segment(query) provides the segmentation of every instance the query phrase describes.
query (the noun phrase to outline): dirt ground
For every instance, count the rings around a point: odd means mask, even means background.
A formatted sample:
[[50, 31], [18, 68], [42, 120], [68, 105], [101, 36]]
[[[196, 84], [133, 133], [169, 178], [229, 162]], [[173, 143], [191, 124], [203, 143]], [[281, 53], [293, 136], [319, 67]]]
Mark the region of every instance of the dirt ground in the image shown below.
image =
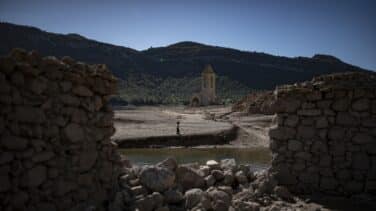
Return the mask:
[[231, 107], [218, 106], [200, 107], [196, 108], [180, 106], [143, 106], [139, 107], [126, 107], [115, 110], [115, 127], [116, 131], [113, 137], [116, 140], [123, 140], [139, 138], [176, 135], [176, 122], [180, 121], [180, 132], [182, 136], [186, 135], [216, 133], [236, 127], [238, 127], [237, 138], [231, 141], [229, 145], [224, 147], [268, 147], [269, 142], [267, 134], [269, 128], [272, 124], [272, 116], [268, 115], [254, 115], [248, 116], [238, 112], [231, 112]]

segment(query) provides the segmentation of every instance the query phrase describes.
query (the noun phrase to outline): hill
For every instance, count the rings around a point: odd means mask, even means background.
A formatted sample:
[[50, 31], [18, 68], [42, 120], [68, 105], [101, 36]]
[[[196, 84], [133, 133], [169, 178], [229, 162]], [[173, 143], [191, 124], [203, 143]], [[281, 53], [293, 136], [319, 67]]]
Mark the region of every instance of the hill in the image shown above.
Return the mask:
[[271, 55], [263, 53], [242, 51], [234, 49], [208, 45], [192, 42], [181, 42], [164, 47], [152, 48], [140, 51], [125, 47], [100, 42], [86, 38], [78, 34], [59, 34], [46, 32], [34, 27], [23, 26], [7, 23], [0, 23], [0, 55], [8, 53], [13, 48], [18, 47], [30, 50], [37, 50], [43, 55], [53, 55], [59, 57], [68, 55], [75, 59], [90, 63], [106, 63], [115, 75], [123, 80], [120, 87], [123, 91], [123, 99], [129, 101], [131, 96], [142, 96], [146, 102], [150, 99], [161, 99], [154, 102], [176, 102], [168, 99], [176, 97], [179, 102], [187, 101], [192, 91], [197, 88], [199, 74], [205, 64], [211, 64], [222, 81], [219, 87], [219, 96], [228, 96], [231, 101], [252, 89], [271, 89], [278, 85], [311, 79], [313, 76], [335, 72], [354, 71], [365, 71], [364, 69], [345, 63], [333, 56], [318, 54], [311, 58], [303, 57], [291, 58]]

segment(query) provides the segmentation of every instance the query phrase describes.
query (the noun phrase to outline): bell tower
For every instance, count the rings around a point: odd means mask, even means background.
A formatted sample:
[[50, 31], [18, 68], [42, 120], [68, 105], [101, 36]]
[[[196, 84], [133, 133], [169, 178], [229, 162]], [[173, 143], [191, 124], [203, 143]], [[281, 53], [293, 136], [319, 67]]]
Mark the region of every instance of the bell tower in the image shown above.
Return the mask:
[[215, 93], [216, 87], [216, 76], [211, 65], [209, 64], [207, 65], [206, 65], [202, 73], [201, 92], [203, 96], [202, 97], [202, 103], [207, 105], [210, 104], [214, 103], [216, 99], [216, 91]]

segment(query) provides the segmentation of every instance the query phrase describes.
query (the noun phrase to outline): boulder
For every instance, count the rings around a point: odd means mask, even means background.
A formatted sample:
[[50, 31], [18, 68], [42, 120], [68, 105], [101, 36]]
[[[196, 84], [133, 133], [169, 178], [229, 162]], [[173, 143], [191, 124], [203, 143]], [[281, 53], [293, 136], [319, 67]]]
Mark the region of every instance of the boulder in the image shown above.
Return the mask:
[[180, 191], [171, 189], [166, 191], [165, 191], [163, 195], [164, 195], [165, 202], [169, 204], [176, 204], [181, 202], [184, 198], [183, 194]]
[[[213, 202], [213, 206], [214, 210], [220, 210], [219, 209], [219, 207], [220, 207], [221, 207], [221, 209], [224, 204], [225, 210], [229, 210], [228, 209], [231, 203], [231, 196], [225, 192], [217, 189], [213, 189], [213, 190], [208, 191], [208, 195], [209, 195]], [[218, 203], [221, 205], [221, 206], [219, 206], [218, 205]], [[223, 202], [223, 204], [221, 203]], [[217, 207], [217, 209], [215, 208]]]
[[256, 189], [257, 192], [262, 195], [263, 194], [268, 194], [272, 193], [274, 189], [277, 184], [277, 181], [270, 175], [266, 172], [258, 177], [253, 183], [255, 184], [257, 188]]
[[212, 204], [213, 210], [220, 211], [228, 211], [230, 206], [225, 202], [221, 200], [216, 200], [212, 202]]
[[140, 185], [141, 186], [135, 186], [130, 188], [131, 193], [135, 196], [140, 195], [146, 195], [148, 192], [144, 187]]
[[154, 205], [153, 200], [151, 197], [144, 197], [137, 199], [134, 203], [134, 209], [130, 209], [133, 210], [152, 211], [154, 209]]
[[185, 207], [188, 209], [190, 209], [194, 207], [198, 204], [200, 203], [202, 196], [203, 198], [204, 193], [201, 189], [195, 188], [187, 191], [186, 192], [184, 196], [185, 200]]
[[256, 203], [257, 202], [253, 202], [238, 200], [234, 200], [232, 203], [236, 211], [259, 211], [260, 209], [260, 204]]
[[176, 170], [177, 166], [178, 166], [177, 161], [175, 158], [171, 157], [168, 158], [162, 161], [157, 164], [158, 167], [166, 168], [174, 172]]
[[160, 192], [161, 192], [170, 188], [174, 185], [175, 179], [175, 174], [171, 171], [165, 168], [155, 167], [145, 167], [147, 168], [142, 169], [140, 173], [140, 181], [144, 186], [153, 191]]
[[157, 192], [153, 192], [152, 194], [147, 196], [148, 198], [149, 196], [152, 200], [153, 205], [154, 209], [161, 207], [162, 207], [164, 200], [164, 196], [161, 194]]
[[232, 195], [234, 191], [232, 187], [233, 186], [218, 186], [217, 189], [225, 192], [230, 196], [232, 196]]
[[184, 166], [179, 166], [176, 171], [177, 181], [182, 187], [186, 190], [194, 188], [201, 188], [205, 186], [205, 181], [203, 177], [202, 177], [195, 171], [191, 168]]
[[168, 206], [165, 206], [157, 208], [156, 207], [155, 211], [170, 211], [170, 210]]
[[293, 199], [293, 197], [289, 190], [286, 187], [282, 186], [277, 186], [274, 188], [274, 192], [276, 195], [278, 197], [285, 200], [289, 200]]
[[232, 185], [234, 181], [234, 176], [232, 172], [233, 171], [227, 170], [224, 172], [223, 184], [228, 185]]
[[205, 177], [209, 175], [210, 173], [210, 168], [207, 166], [200, 166], [199, 173], [201, 176]]
[[211, 173], [212, 176], [218, 181], [222, 180], [224, 177], [224, 173], [220, 170], [213, 170]]
[[218, 162], [214, 160], [210, 160], [206, 162], [206, 164], [211, 170], [214, 169], [220, 169], [220, 166]]
[[207, 175], [209, 176], [205, 177], [205, 180], [207, 187], [210, 187], [214, 185], [216, 181], [216, 180], [213, 175]]
[[238, 171], [237, 173], [236, 171], [235, 177], [238, 183], [240, 184], [244, 184], [248, 182], [247, 176], [245, 175], [243, 171]]
[[237, 166], [235, 159], [231, 158], [233, 159], [222, 159], [220, 162], [220, 167], [224, 170], [228, 170], [235, 171]]

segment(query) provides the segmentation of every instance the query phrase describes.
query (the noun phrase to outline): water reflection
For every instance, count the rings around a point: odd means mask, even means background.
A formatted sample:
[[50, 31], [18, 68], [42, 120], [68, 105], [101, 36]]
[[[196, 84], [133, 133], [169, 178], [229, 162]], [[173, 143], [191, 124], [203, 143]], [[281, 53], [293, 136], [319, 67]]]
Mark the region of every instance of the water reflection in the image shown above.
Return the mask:
[[147, 148], [143, 149], [123, 149], [121, 150], [131, 162], [137, 164], [141, 165], [148, 164], [153, 164], [157, 163], [170, 156], [175, 157], [179, 163], [186, 163], [197, 162], [203, 165], [207, 160], [211, 160], [213, 159], [218, 161], [225, 158], [234, 158], [238, 164], [251, 164], [253, 169], [264, 169], [270, 165], [271, 158], [271, 154], [269, 149], [263, 148], [254, 148], [250, 149], [238, 148], [171, 148], [166, 148], [154, 149]]

